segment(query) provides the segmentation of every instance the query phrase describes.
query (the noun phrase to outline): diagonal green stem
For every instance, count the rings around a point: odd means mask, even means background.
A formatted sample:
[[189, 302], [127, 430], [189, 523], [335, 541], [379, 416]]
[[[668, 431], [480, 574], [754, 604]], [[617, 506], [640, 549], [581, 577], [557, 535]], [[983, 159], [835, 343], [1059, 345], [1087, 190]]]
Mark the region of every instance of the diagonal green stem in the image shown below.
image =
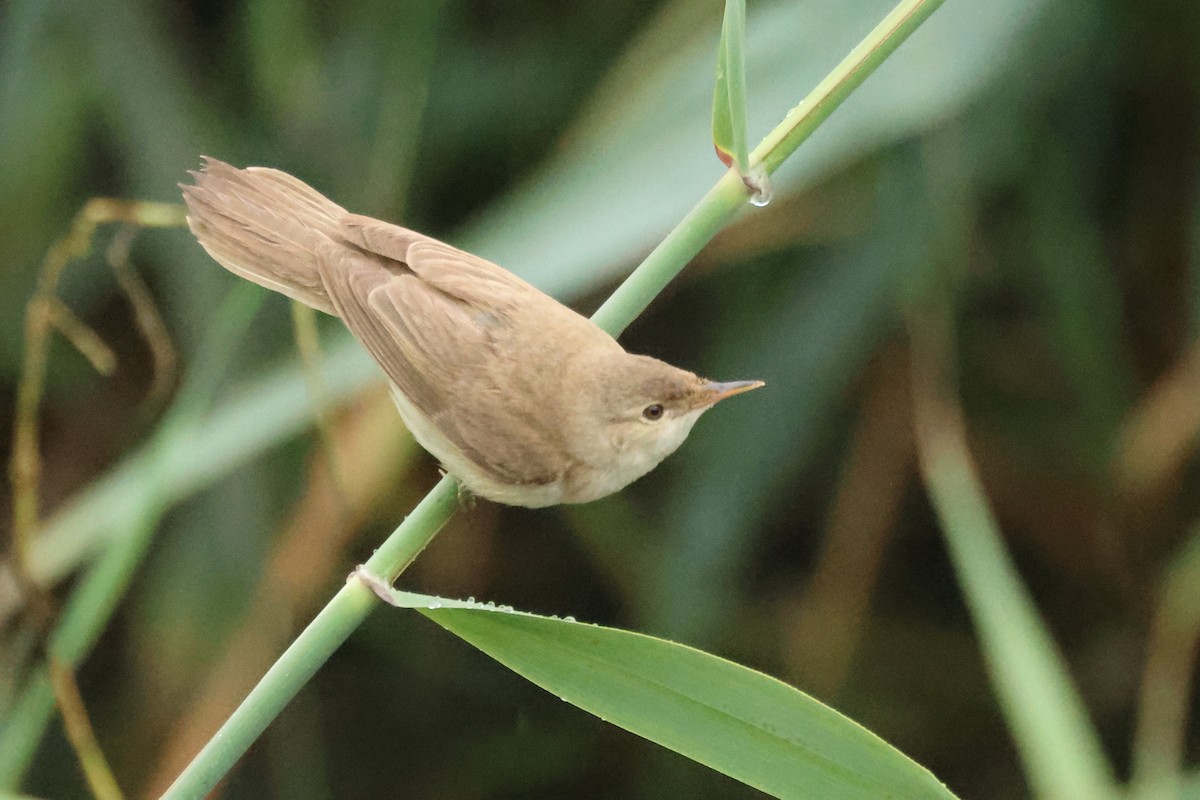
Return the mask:
[[[163, 798], [200, 798], [209, 792], [224, 776], [271, 721], [378, 604], [378, 597], [361, 581], [349, 580], [272, 666], [234, 713], [166, 792]], [[458, 485], [451, 477], [444, 477], [365, 564], [366, 569], [391, 581], [413, 560], [448, 520], [458, 506]]]
[[[785, 118], [762, 141], [750, 155], [751, 168], [760, 165], [771, 175], [901, 43], [941, 5], [944, 0], [903, 0]], [[595, 313], [592, 318], [597, 324], [615, 335], [628, 326], [721, 228], [742, 208], [749, 193], [734, 169], [730, 169]]]
[[[373, 592], [358, 581], [349, 581], [303, 631], [162, 797], [168, 800], [204, 797], [229, 770], [288, 702], [378, 603]], [[632, 322], [720, 229], [741, 209], [750, 194], [734, 168], [727, 172], [591, 318], [615, 336]], [[761, 163], [769, 173], [774, 171], [892, 51], [935, 10], [944, 0], [904, 0], [775, 128], [751, 154], [752, 165]], [[457, 507], [457, 483], [445, 477], [390, 536], [365, 566], [391, 584], [433, 537]]]

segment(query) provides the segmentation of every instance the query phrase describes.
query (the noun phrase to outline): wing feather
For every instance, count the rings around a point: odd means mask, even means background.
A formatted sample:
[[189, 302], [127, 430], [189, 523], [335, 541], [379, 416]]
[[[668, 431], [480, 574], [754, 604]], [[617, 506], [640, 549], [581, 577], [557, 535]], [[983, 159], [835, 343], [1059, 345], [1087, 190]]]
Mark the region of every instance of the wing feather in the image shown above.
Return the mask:
[[532, 301], [536, 303], [546, 300], [558, 304], [512, 273], [486, 260], [442, 242], [402, 227], [361, 215], [347, 214], [342, 220], [342, 235], [349, 241], [367, 250], [404, 264], [429, 284], [454, 297], [479, 307], [499, 310]]
[[[523, 387], [497, 384], [497, 379], [511, 377], [510, 364], [501, 364], [511, 323], [502, 313], [484, 312], [382, 257], [338, 246], [326, 249], [321, 265], [321, 276], [339, 315], [382, 367], [396, 388], [468, 459], [495, 480], [508, 484], [545, 484], [559, 479], [563, 460], [551, 416], [516, 411], [506, 395]], [[498, 402], [487, 403], [487, 395], [494, 394]]]

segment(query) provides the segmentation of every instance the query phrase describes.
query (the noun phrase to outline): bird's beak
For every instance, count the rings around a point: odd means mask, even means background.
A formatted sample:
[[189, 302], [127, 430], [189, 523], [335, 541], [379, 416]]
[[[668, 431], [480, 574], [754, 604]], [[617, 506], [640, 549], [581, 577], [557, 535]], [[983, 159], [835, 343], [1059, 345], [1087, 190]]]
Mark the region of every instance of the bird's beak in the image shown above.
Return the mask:
[[765, 385], [763, 381], [755, 380], [754, 381], [716, 382], [709, 382], [703, 385], [703, 392], [699, 397], [698, 407], [705, 407], [710, 406], [726, 398], [759, 388]]

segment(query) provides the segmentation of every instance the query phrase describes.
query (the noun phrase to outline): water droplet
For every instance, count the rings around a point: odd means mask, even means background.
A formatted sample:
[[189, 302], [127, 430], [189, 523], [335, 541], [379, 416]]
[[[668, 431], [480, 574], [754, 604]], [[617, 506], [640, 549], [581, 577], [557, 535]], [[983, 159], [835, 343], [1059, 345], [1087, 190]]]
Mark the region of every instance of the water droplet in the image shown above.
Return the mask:
[[474, 596], [470, 596], [467, 598], [467, 602], [471, 604], [475, 604], [476, 600]]
[[576, 618], [568, 615], [562, 618], [566, 622], [572, 623], [576, 622]]
[[427, 607], [428, 609], [433, 610], [441, 609], [443, 606], [441, 602], [431, 602]]
[[743, 177], [743, 182], [752, 192], [748, 202], [757, 207], [766, 207], [773, 198], [773, 188], [769, 177], [765, 169], [760, 164]]

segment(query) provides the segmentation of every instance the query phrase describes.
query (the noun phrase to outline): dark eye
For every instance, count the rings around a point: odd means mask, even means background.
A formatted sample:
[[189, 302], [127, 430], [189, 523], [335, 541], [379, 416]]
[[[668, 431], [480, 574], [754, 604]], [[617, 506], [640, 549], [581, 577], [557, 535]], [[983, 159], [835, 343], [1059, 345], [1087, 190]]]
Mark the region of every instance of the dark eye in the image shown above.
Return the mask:
[[643, 412], [643, 417], [648, 420], [654, 421], [660, 419], [664, 412], [664, 407], [660, 404], [653, 404], [646, 407]]

